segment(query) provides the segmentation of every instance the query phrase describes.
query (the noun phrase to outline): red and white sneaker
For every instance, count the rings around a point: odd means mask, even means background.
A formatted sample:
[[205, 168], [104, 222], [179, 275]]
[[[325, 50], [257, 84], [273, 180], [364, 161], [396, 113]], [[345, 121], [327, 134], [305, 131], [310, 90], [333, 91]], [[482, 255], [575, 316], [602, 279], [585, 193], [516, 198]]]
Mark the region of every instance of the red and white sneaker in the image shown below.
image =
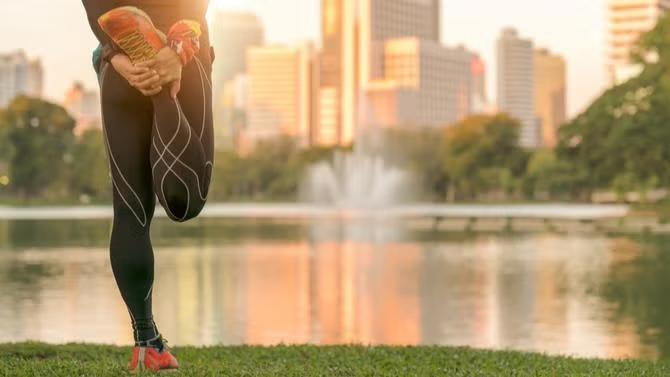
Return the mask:
[[129, 366], [129, 371], [132, 375], [143, 370], [157, 372], [176, 371], [179, 367], [178, 360], [170, 353], [166, 344], [167, 341], [163, 339], [163, 345], [161, 350], [154, 347], [137, 346], [133, 348], [132, 357]]
[[134, 64], [148, 60], [154, 57], [160, 50], [166, 46], [166, 38], [164, 34], [155, 27], [151, 19], [145, 12], [138, 8], [130, 6], [123, 6], [109, 11], [98, 18], [98, 23], [103, 31], [118, 45]]

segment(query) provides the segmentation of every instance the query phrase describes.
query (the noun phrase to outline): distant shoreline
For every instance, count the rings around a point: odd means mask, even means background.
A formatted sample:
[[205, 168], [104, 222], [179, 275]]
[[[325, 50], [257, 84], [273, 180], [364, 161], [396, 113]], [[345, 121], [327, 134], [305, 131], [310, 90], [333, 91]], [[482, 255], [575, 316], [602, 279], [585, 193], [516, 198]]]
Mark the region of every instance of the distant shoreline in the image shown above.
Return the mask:
[[[422, 203], [382, 207], [338, 206], [295, 203], [214, 203], [207, 205], [201, 216], [217, 218], [299, 218], [324, 217], [355, 218], [359, 217], [390, 218], [434, 218], [438, 220], [447, 219], [485, 219], [504, 220], [509, 219], [594, 221], [599, 220], [624, 218], [630, 211], [629, 206], [623, 205], [571, 204], [563, 203], [539, 204], [442, 204]], [[111, 206], [101, 205], [85, 206], [0, 206], [0, 219], [32, 219], [36, 220], [63, 219], [98, 219], [111, 218], [113, 214]], [[166, 214], [157, 207], [157, 216], [162, 218]]]
[[[323, 220], [350, 221], [361, 220], [378, 222], [391, 221], [401, 221], [411, 229], [445, 232], [479, 232], [508, 233], [521, 232], [596, 233], [633, 234], [637, 233], [670, 234], [670, 223], [653, 210], [639, 211], [624, 205], [599, 205], [564, 203], [538, 204], [420, 204], [377, 209], [371, 208], [366, 209], [342, 208], [296, 203], [212, 203], [207, 206], [200, 216], [205, 219], [224, 219], [307, 220]], [[110, 220], [113, 215], [112, 207], [107, 205], [71, 206], [12, 206], [0, 205], [0, 221], [39, 220]], [[166, 218], [164, 211], [158, 205], [155, 217]]]

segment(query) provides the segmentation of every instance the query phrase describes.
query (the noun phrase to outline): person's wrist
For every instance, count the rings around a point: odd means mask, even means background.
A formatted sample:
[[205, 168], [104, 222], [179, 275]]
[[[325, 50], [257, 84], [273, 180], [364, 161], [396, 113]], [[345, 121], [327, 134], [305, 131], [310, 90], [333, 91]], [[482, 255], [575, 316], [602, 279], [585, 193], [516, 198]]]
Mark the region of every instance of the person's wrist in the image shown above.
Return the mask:
[[173, 58], [176, 63], [181, 70], [186, 64], [183, 59], [176, 51], [172, 50], [174, 55], [173, 54]]
[[117, 53], [110, 57], [108, 61], [113, 66], [117, 68], [121, 66], [123, 62], [123, 60], [125, 56], [123, 53]]
[[178, 62], [180, 67], [184, 67], [188, 62], [188, 58], [187, 54], [184, 53], [182, 48], [181, 53], [174, 43], [171, 43], [168, 47], [172, 53], [173, 57], [174, 60]]

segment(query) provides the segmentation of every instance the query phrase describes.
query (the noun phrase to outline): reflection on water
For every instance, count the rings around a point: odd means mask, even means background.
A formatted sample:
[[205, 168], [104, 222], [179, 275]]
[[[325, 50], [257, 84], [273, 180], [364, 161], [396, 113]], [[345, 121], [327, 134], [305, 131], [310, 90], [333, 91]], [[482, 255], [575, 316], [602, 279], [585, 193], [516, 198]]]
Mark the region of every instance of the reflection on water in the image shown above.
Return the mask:
[[[586, 356], [653, 358], [670, 354], [670, 306], [665, 303], [665, 292], [670, 291], [670, 258], [663, 240], [642, 240], [581, 234], [480, 235], [433, 233], [430, 229], [418, 230], [404, 222], [369, 219], [301, 221], [209, 220], [177, 225], [158, 220], [153, 230], [156, 248], [155, 314], [162, 332], [175, 344], [218, 344], [335, 343], [464, 345], [487, 348], [507, 348]], [[0, 342], [34, 339], [52, 342], [81, 341], [126, 344], [131, 342], [127, 312], [115, 287], [106, 248], [109, 222], [33, 221], [0, 222]]]

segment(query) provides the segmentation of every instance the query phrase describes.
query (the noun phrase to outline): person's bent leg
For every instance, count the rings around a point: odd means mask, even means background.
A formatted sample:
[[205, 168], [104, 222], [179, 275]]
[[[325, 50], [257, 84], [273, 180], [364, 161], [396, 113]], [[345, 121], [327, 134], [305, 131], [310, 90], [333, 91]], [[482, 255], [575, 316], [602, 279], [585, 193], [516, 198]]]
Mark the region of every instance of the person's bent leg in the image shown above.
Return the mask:
[[152, 166], [154, 187], [157, 196], [170, 218], [179, 222], [191, 219], [198, 215], [204, 206], [207, 199], [213, 164], [213, 136], [210, 67], [209, 51], [207, 50], [198, 55], [183, 68], [181, 86], [181, 90], [176, 100], [171, 98], [168, 87], [152, 98], [154, 113], [151, 160]]
[[113, 185], [113, 198], [114, 216], [110, 247], [110, 260], [115, 279], [131, 317], [136, 346], [158, 339], [159, 334], [153, 320], [152, 305], [152, 291], [154, 275], [154, 257], [150, 237], [150, 228], [155, 206], [155, 198], [152, 184], [150, 158], [152, 111], [151, 101], [133, 89], [128, 84], [108, 63], [102, 67], [100, 79], [104, 134]]
[[[172, 99], [169, 86], [164, 86], [162, 92], [151, 97], [154, 111], [152, 137], [150, 149], [154, 189], [157, 197], [171, 219], [177, 221], [186, 221], [198, 215], [204, 206], [208, 191], [214, 154], [208, 143], [212, 143], [211, 131], [212, 126], [211, 101], [211, 63], [210, 50], [200, 51], [201, 43], [208, 47], [209, 41], [203, 37], [200, 24], [192, 20], [180, 20], [170, 27], [165, 39], [155, 27], [147, 14], [138, 8], [125, 6], [113, 9], [100, 16], [98, 22], [101, 28], [126, 54], [134, 64], [140, 64], [154, 57], [163, 49], [173, 47], [184, 65], [181, 82], [182, 90], [178, 99]], [[202, 72], [203, 60], [210, 65], [206, 72]]]

